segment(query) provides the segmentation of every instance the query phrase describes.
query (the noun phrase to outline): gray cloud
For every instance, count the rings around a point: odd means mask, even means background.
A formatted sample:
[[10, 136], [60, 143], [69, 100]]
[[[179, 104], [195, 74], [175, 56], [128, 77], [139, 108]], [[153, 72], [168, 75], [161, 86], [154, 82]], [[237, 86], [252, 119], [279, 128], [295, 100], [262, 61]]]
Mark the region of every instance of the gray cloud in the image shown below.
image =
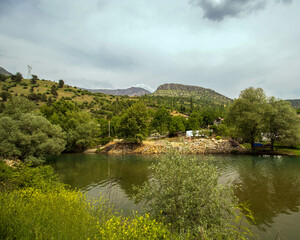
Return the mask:
[[[265, 8], [269, 1], [267, 0], [191, 0], [190, 2], [195, 5], [201, 8], [204, 12], [204, 18], [206, 18], [215, 21], [221, 21], [227, 17], [240, 17]], [[291, 3], [293, 0], [275, 0], [276, 3]]]

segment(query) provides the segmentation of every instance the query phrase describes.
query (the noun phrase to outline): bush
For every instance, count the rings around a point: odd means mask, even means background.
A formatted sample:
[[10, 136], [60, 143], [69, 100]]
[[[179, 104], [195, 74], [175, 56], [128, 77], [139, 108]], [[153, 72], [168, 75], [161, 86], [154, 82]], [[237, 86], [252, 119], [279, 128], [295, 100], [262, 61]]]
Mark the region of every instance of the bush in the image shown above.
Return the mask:
[[178, 232], [183, 239], [189, 237], [197, 239], [239, 239], [240, 234], [235, 228], [230, 226], [231, 221], [235, 218], [235, 210], [238, 206], [237, 201], [234, 197], [232, 189], [230, 187], [218, 184], [218, 173], [216, 168], [207, 160], [201, 161], [192, 156], [182, 155], [173, 149], [162, 157], [151, 167], [152, 171], [152, 181], [146, 183], [143, 187], [138, 189], [137, 200], [145, 200], [147, 209], [152, 213], [154, 217], [171, 225], [172, 230]]
[[221, 140], [223, 138], [220, 136], [216, 136], [215, 139], [217, 140]]
[[103, 137], [105, 138], [101, 138], [99, 142], [100, 145], [105, 145], [110, 142], [113, 141], [114, 138], [112, 137]]

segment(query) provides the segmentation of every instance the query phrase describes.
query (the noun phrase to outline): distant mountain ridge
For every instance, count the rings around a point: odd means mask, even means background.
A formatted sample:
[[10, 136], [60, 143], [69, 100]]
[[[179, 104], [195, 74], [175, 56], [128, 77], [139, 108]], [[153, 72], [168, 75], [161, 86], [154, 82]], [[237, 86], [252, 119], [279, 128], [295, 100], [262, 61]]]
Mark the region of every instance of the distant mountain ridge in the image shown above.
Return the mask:
[[127, 89], [85, 89], [87, 90], [94, 93], [102, 93], [110, 95], [115, 95], [119, 96], [123, 95], [134, 96], [141, 96], [147, 94], [148, 94], [152, 93], [147, 90], [139, 87], [131, 87]]
[[12, 74], [5, 69], [1, 67], [0, 68], [0, 74], [6, 75], [7, 76], [11, 76]]
[[300, 99], [286, 99], [288, 100], [284, 100], [290, 102], [293, 108], [300, 109]]
[[210, 89], [197, 86], [179, 84], [171, 83], [167, 83], [169, 84], [164, 84], [159, 86], [156, 91], [151, 95], [155, 96], [159, 96], [178, 97], [191, 98], [191, 97], [196, 100], [203, 100], [220, 104], [226, 104], [226, 105], [232, 101], [233, 100], [215, 91]]

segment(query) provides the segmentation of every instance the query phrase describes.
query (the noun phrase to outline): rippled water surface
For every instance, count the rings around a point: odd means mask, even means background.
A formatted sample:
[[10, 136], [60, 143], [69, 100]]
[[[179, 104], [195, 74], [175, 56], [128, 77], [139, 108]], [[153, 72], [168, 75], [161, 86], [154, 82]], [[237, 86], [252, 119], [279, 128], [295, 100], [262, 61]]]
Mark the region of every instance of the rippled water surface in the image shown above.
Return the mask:
[[[229, 181], [233, 184], [240, 185], [240, 188], [234, 191], [240, 202], [248, 202], [256, 220], [256, 226], [253, 226], [253, 230], [259, 235], [260, 239], [276, 239], [276, 235], [280, 235], [282, 239], [300, 239], [300, 215], [299, 211], [300, 203], [300, 157], [276, 156], [214, 155], [214, 163], [218, 168], [221, 174], [220, 181], [222, 183]], [[130, 212], [133, 210], [140, 210], [141, 206], [135, 203], [132, 199], [134, 193], [132, 185], [141, 185], [151, 177], [148, 167], [154, 160], [150, 157], [146, 156], [113, 156], [101, 155], [65, 154], [54, 159], [51, 164], [64, 182], [87, 193], [88, 196], [94, 197], [105, 196], [118, 208], [126, 212]], [[199, 156], [200, 160], [204, 156]]]

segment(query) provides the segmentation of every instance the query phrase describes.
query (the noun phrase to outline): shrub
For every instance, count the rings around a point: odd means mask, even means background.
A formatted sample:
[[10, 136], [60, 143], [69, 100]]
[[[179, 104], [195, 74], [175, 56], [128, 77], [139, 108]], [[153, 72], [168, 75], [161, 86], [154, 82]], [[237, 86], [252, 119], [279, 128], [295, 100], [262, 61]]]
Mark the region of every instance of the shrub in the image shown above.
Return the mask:
[[215, 136], [216, 140], [221, 140], [223, 138], [220, 136], [216, 136], [216, 138]]
[[208, 160], [202, 161], [192, 156], [182, 155], [174, 149], [158, 160], [151, 168], [153, 173], [151, 182], [145, 183], [143, 187], [138, 189], [137, 200], [145, 200], [147, 209], [152, 213], [154, 217], [171, 225], [172, 230], [178, 232], [183, 239], [189, 237], [197, 239], [237, 239], [240, 234], [235, 228], [230, 226], [231, 221], [234, 219], [237, 202], [230, 187], [218, 184], [218, 174], [217, 170]]

